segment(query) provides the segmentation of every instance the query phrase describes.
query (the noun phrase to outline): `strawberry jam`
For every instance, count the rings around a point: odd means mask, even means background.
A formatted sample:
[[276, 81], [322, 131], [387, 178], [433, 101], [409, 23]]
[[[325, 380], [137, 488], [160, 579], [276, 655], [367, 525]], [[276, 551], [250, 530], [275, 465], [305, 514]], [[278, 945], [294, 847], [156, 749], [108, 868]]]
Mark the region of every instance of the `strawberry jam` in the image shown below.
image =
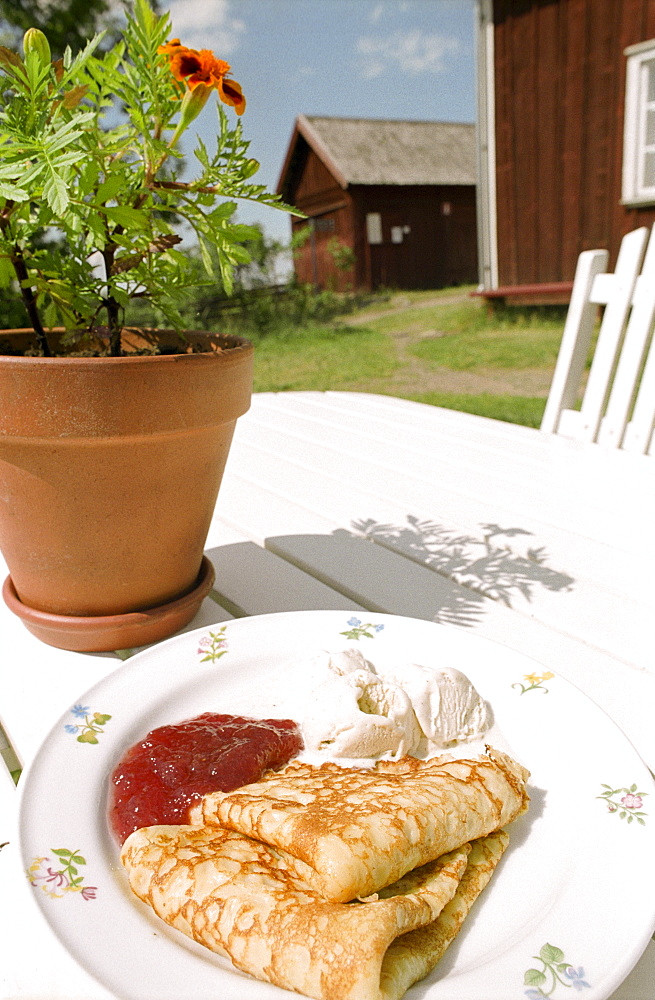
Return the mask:
[[109, 822], [121, 843], [136, 829], [151, 825], [188, 823], [188, 808], [207, 793], [218, 790], [229, 791], [258, 780], [267, 769], [278, 770], [303, 749], [299, 727], [291, 720], [258, 720], [237, 716], [206, 713], [193, 719], [152, 730], [145, 739], [128, 750], [112, 774], [109, 807]]

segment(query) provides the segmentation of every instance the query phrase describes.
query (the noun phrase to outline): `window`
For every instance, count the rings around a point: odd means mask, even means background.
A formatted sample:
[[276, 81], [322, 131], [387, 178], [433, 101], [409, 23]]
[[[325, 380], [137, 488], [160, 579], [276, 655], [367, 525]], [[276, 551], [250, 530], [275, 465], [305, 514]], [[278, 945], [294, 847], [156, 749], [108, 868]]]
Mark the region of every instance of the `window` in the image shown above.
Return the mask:
[[623, 172], [623, 202], [629, 204], [655, 204], [655, 39], [629, 47], [625, 51], [627, 62]]
[[314, 227], [317, 232], [334, 232], [335, 228], [335, 222], [334, 218], [327, 218], [314, 218], [311, 220]]

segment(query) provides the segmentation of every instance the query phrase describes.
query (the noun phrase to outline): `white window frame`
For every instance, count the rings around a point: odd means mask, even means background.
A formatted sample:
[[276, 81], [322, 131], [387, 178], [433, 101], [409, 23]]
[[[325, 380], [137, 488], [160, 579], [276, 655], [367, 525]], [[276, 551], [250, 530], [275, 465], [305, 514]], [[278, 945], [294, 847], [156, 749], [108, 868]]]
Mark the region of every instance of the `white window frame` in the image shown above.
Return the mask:
[[627, 56], [624, 136], [622, 203], [629, 205], [646, 205], [655, 204], [655, 184], [648, 186], [644, 183], [643, 172], [646, 153], [655, 154], [655, 142], [646, 143], [646, 119], [649, 111], [655, 114], [655, 101], [648, 101], [648, 80], [649, 64], [655, 63], [655, 38], [626, 48], [623, 53]]

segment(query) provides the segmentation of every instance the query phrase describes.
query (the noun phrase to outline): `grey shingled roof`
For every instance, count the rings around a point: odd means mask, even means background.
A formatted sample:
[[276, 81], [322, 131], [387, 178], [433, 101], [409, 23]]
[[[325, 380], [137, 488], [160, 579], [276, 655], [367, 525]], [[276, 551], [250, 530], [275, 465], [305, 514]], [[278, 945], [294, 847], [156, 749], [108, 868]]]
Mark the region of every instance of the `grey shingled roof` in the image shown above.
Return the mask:
[[454, 184], [471, 185], [476, 183], [476, 153], [475, 128], [474, 124], [449, 122], [343, 118], [300, 115], [297, 121], [298, 129], [343, 185], [356, 184], [418, 185], [425, 184]]

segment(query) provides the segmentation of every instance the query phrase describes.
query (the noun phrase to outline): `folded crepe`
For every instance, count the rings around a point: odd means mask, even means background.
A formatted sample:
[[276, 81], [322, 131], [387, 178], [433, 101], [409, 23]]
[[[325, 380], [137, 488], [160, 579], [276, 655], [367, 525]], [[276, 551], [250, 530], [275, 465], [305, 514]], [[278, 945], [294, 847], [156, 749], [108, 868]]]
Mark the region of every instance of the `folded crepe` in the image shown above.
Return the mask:
[[379, 763], [371, 769], [344, 768], [330, 762], [317, 766], [294, 761], [281, 771], [268, 773], [260, 781], [227, 793], [217, 792], [206, 795], [192, 814], [192, 822], [212, 824], [240, 833], [284, 853], [296, 874], [328, 901], [343, 902], [368, 895], [396, 881], [407, 872], [506, 825], [526, 810], [529, 799], [525, 788], [529, 772], [510, 757], [487, 746], [487, 753], [475, 759], [454, 760], [442, 758], [425, 761], [410, 757]]
[[127, 838], [120, 854], [134, 892], [166, 922], [217, 953], [229, 958], [238, 969], [272, 984], [322, 1000], [398, 1000], [410, 985], [428, 974], [454, 938], [475, 899], [487, 883], [506, 846], [507, 834], [501, 830], [472, 844], [466, 844], [408, 874], [372, 897], [345, 903], [328, 902], [298, 875], [286, 854], [242, 835], [216, 826], [156, 826], [138, 830]]

